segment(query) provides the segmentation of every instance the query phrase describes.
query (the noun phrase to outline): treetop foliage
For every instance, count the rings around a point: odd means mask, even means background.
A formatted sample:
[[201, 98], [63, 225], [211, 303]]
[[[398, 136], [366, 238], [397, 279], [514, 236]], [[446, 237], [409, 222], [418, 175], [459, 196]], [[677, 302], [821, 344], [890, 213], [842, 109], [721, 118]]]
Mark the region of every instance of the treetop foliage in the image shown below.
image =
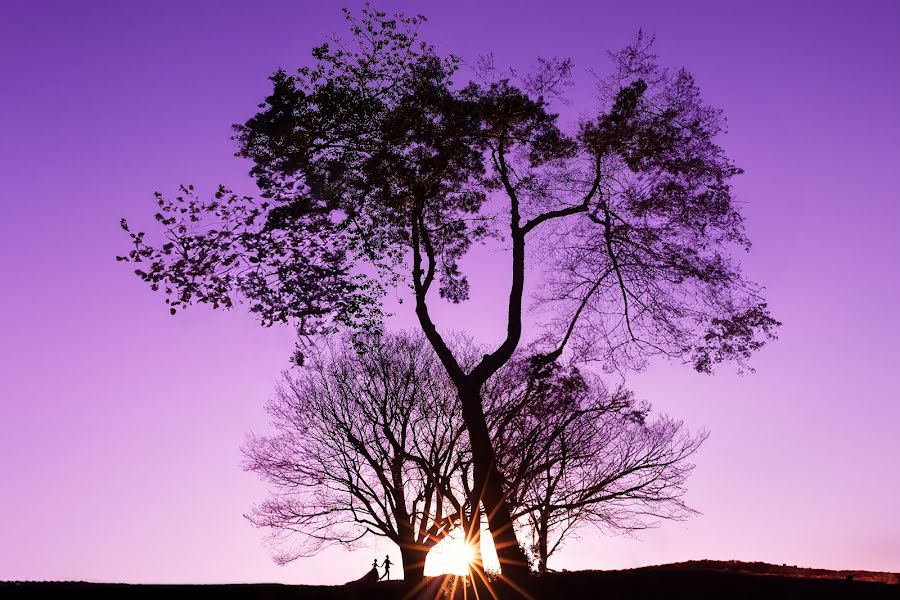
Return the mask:
[[[725, 129], [721, 112], [704, 104], [691, 74], [659, 67], [646, 34], [612, 57], [614, 72], [600, 83], [600, 110], [571, 127], [563, 127], [551, 104], [564, 98], [572, 67], [570, 60], [541, 60], [535, 73], [522, 77], [483, 70], [481, 79], [460, 83], [461, 61], [455, 56], [441, 56], [419, 37], [423, 17], [394, 16], [366, 7], [359, 18], [347, 13], [351, 37], [329, 41], [313, 50], [314, 63], [291, 74], [281, 70], [271, 76], [272, 90], [254, 117], [235, 127], [238, 155], [248, 158], [261, 198], [242, 197], [221, 187], [212, 200], [200, 200], [189, 187], [173, 200], [157, 197], [165, 241], [152, 245], [127, 227], [135, 248], [120, 260], [150, 264], [135, 272], [155, 289], [165, 292], [172, 312], [195, 302], [230, 308], [238, 297], [244, 297], [263, 323], [293, 322], [303, 336], [347, 329], [371, 334], [381, 330], [383, 294], [394, 285], [408, 285], [423, 304], [435, 280], [442, 299], [460, 303], [469, 297], [469, 283], [459, 261], [474, 245], [494, 236], [512, 244], [514, 257], [525, 252], [526, 239], [541, 239], [547, 277], [538, 294], [545, 317], [537, 348], [552, 360], [565, 349], [581, 360], [598, 361], [607, 367], [640, 366], [649, 355], [662, 354], [689, 361], [704, 373], [726, 359], [741, 362], [773, 336], [778, 322], [770, 316], [758, 286], [743, 277], [731, 251], [750, 247], [729, 181], [740, 172], [715, 140]], [[524, 263], [514, 261], [514, 277], [524, 278]]]

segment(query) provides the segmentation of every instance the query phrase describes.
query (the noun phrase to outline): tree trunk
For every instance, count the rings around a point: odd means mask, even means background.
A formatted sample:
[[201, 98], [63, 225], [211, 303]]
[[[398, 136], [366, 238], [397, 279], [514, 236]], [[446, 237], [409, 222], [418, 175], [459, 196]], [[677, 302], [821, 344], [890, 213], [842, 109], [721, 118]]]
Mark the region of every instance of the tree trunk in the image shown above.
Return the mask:
[[472, 559], [472, 567], [479, 570], [483, 571], [483, 557], [481, 547], [481, 507], [479, 498], [472, 499], [473, 512], [471, 520], [467, 525], [466, 536], [465, 543], [469, 545], [472, 549], [473, 554]]
[[482, 551], [481, 550], [481, 500], [478, 495], [473, 493], [469, 501], [472, 507], [472, 514], [463, 524], [465, 535], [464, 543], [470, 547], [472, 551], [472, 557], [468, 567], [471, 580], [470, 583], [474, 585], [477, 582], [487, 582], [487, 577], [484, 568]]
[[424, 576], [425, 559], [430, 548], [425, 545], [417, 543], [407, 543], [400, 546], [401, 559], [403, 568], [404, 580], [408, 585], [410, 583], [415, 584], [421, 582]]
[[480, 491], [481, 501], [485, 511], [489, 527], [501, 567], [503, 576], [515, 582], [523, 582], [529, 573], [527, 559], [516, 538], [510, 511], [502, 486], [502, 479], [496, 464], [496, 460], [485, 417], [480, 392], [460, 391], [463, 418], [468, 431], [473, 454], [475, 491]]
[[541, 575], [546, 574], [548, 558], [548, 540], [549, 530], [546, 513], [542, 512], [541, 514], [540, 523], [538, 534], [538, 571]]

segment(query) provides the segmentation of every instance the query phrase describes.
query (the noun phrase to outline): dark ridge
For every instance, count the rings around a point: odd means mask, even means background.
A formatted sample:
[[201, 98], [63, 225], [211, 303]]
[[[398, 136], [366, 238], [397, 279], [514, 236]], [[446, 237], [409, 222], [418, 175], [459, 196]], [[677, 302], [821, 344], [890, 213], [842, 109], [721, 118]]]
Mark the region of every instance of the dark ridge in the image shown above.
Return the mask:
[[[579, 571], [552, 573], [531, 580], [534, 597], [546, 600], [592, 598], [631, 600], [648, 600], [661, 598], [722, 599], [737, 600], [790, 598], [845, 599], [900, 599], [900, 587], [889, 582], [900, 581], [899, 574], [858, 571], [833, 571], [731, 561], [692, 561], [683, 563], [619, 571]], [[295, 599], [300, 600], [399, 600], [412, 597], [401, 580], [378, 583], [356, 583], [339, 586], [320, 586], [268, 584], [188, 585], [143, 585], [72, 582], [0, 582], [0, 598], [54, 598], [143, 600], [153, 598], [205, 600]], [[424, 596], [431, 600], [442, 596], [437, 592], [438, 580], [433, 578], [428, 586], [429, 590]], [[500, 591], [498, 598], [514, 597]]]
[[756, 561], [752, 562], [707, 560], [692, 560], [686, 562], [640, 568], [635, 570], [695, 570], [716, 571], [763, 575], [773, 575], [809, 579], [839, 579], [875, 582], [893, 584], [900, 584], [900, 573], [858, 570], [833, 570], [805, 567], [784, 564], [779, 565]]

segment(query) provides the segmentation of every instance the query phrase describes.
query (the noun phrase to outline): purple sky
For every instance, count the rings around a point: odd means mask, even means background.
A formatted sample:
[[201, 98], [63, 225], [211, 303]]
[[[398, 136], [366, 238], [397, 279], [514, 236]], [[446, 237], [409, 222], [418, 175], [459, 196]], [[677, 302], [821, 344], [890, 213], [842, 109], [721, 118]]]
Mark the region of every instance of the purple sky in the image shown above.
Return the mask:
[[[246, 164], [232, 156], [229, 125], [250, 116], [268, 88], [266, 76], [278, 66], [297, 67], [326, 33], [342, 30], [338, 4], [311, 1], [226, 3], [46, 2], [5, 0], [0, 21], [0, 267], [0, 578], [145, 582], [285, 581], [333, 583], [357, 576], [386, 544], [349, 554], [337, 549], [280, 569], [271, 562], [257, 532], [240, 515], [266, 492], [254, 476], [239, 470], [239, 445], [248, 429], [265, 430], [264, 402], [294, 343], [289, 329], [262, 329], [247, 315], [196, 309], [170, 318], [163, 302], [113, 257], [127, 249], [119, 217], [146, 225], [155, 189], [169, 194], [182, 182], [207, 190], [219, 182], [246, 187]], [[737, 183], [754, 249], [744, 262], [749, 275], [767, 285], [770, 305], [784, 324], [780, 340], [754, 358], [755, 374], [739, 377], [727, 368], [713, 378], [659, 362], [631, 385], [655, 407], [713, 433], [699, 455], [687, 500], [703, 515], [642, 534], [640, 539], [587, 537], [568, 546], [556, 561], [556, 568], [616, 568], [700, 558], [754, 560], [810, 566], [900, 571], [900, 407], [896, 371], [900, 362], [900, 185], [900, 2], [488, 2], [416, 3], [431, 18], [425, 34], [441, 47], [470, 59], [493, 51], [498, 64], [527, 65], [534, 56], [571, 56], [579, 68], [605, 67], [605, 50], [622, 46], [639, 27], [656, 33], [661, 60], [694, 71], [708, 101], [725, 109], [731, 129], [723, 144], [746, 172]], [[489, 341], [498, 337], [496, 267], [504, 259], [495, 252], [476, 262], [472, 304], [440, 312], [444, 327], [463, 327]]]

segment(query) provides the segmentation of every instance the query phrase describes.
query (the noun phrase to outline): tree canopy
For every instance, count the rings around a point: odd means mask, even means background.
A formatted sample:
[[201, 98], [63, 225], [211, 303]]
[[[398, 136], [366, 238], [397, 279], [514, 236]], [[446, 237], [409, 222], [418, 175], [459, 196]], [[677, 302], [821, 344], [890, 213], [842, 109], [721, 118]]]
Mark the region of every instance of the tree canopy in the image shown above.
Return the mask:
[[[265, 435], [250, 435], [244, 447], [245, 468], [260, 475], [271, 486], [272, 496], [255, 506], [248, 516], [255, 525], [271, 530], [276, 562], [284, 563], [313, 554], [334, 543], [352, 547], [368, 534], [386, 538], [400, 547], [406, 580], [421, 580], [428, 551], [453, 532], [461, 529], [465, 542], [478, 548], [481, 528], [481, 498], [475, 491], [472, 450], [461, 414], [458, 393], [423, 335], [405, 332], [385, 335], [363, 349], [346, 338], [320, 351], [302, 368], [288, 373], [267, 406], [275, 432]], [[550, 556], [574, 533], [592, 525], [613, 530], [644, 528], [661, 518], [681, 518], [691, 513], [681, 500], [685, 481], [694, 466], [688, 460], [705, 438], [684, 432], [681, 423], [664, 416], [650, 418], [650, 406], [623, 389], [608, 391], [599, 379], [572, 369], [556, 368], [535, 380], [525, 358], [516, 358], [492, 377], [484, 391], [487, 417], [505, 487], [519, 533], [529, 539], [534, 568], [544, 573]], [[461, 336], [454, 336], [454, 351], [473, 360], [482, 349]]]
[[[547, 318], [542, 338], [548, 352], [572, 343], [582, 358], [639, 363], [649, 354], [660, 353], [689, 360], [701, 372], [729, 359], [744, 360], [772, 336], [776, 326], [756, 285], [742, 277], [732, 249], [750, 247], [729, 181], [740, 172], [715, 140], [725, 127], [721, 112], [702, 103], [694, 78], [686, 71], [659, 67], [646, 34], [613, 56], [613, 74], [599, 82], [598, 110], [569, 129], [562, 127], [552, 105], [563, 97], [572, 67], [570, 61], [542, 60], [533, 74], [516, 79], [483, 69], [478, 81], [457, 84], [461, 62], [454, 56], [441, 57], [417, 35], [423, 17], [393, 17], [367, 10], [359, 22], [349, 15], [352, 36], [314, 48], [315, 63], [291, 75], [281, 69], [272, 76], [272, 91], [254, 117], [235, 127], [240, 156], [250, 159], [261, 198], [239, 196], [222, 187], [209, 201], [200, 199], [189, 186], [173, 200], [157, 195], [165, 242], [148, 245], [142, 233], [133, 233], [134, 250], [120, 259], [149, 264], [136, 273], [165, 294], [172, 311], [194, 302], [229, 307], [242, 296], [265, 325], [293, 320], [306, 335], [346, 328], [369, 332], [380, 330], [385, 288], [404, 282], [425, 298], [436, 279], [440, 297], [455, 303], [468, 299], [469, 283], [459, 261], [475, 243], [499, 236], [524, 249], [526, 237], [544, 237], [541, 256], [549, 278], [539, 292]], [[498, 197], [509, 203], [508, 211], [497, 210]]]
[[[442, 56], [419, 36], [423, 17], [392, 16], [366, 7], [359, 18], [347, 13], [351, 35], [315, 47], [311, 64], [291, 73], [281, 70], [272, 75], [272, 91], [254, 116], [235, 128], [239, 155], [250, 160], [260, 198], [239, 196], [222, 187], [211, 200], [201, 200], [190, 187], [173, 200], [157, 197], [164, 239], [149, 241], [122, 221], [134, 248], [119, 259], [140, 264], [136, 273], [154, 289], [163, 291], [173, 312], [194, 302], [229, 308], [241, 297], [265, 324], [294, 322], [301, 337], [339, 331], [376, 336], [382, 329], [385, 291], [400, 284], [413, 292], [417, 321], [460, 395], [462, 416], [472, 444], [474, 474], [501, 560], [518, 578], [527, 561], [513, 533], [513, 520], [486, 420], [481, 389], [515, 355], [523, 336], [523, 299], [526, 275], [545, 274], [538, 288], [541, 311], [528, 347], [538, 371], [560, 360], [595, 363], [609, 369], [642, 368], [650, 356], [663, 355], [706, 373], [725, 360], [742, 364], [774, 335], [779, 323], [770, 315], [760, 287], [743, 276], [735, 253], [750, 246], [730, 181], [741, 172], [717, 141], [725, 129], [722, 112], [703, 103], [694, 78], [685, 70], [659, 67], [650, 37], [640, 33], [632, 44], [611, 55], [610, 75], [599, 79], [596, 104], [580, 107], [583, 117], [567, 125], [557, 112], [572, 76], [570, 60], [540, 60], [534, 72], [524, 76], [486, 68], [468, 78], [457, 56]], [[509, 249], [510, 277], [504, 339], [473, 364], [464, 366], [432, 319], [434, 296], [456, 304], [469, 298], [469, 284], [461, 260], [475, 244], [493, 240]]]

